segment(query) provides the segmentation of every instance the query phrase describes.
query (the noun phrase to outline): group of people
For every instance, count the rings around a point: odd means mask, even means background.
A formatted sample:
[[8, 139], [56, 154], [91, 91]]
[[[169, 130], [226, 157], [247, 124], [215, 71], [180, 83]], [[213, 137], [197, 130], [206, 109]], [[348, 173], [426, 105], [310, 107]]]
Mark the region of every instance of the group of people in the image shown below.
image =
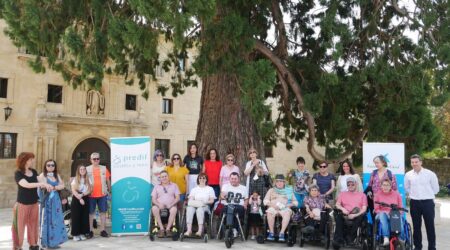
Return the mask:
[[[184, 159], [177, 152], [171, 156], [170, 162], [166, 162], [164, 153], [160, 150], [154, 151], [151, 173], [152, 214], [157, 220], [159, 229], [158, 237], [171, 236], [173, 223], [179, 210], [186, 209], [186, 237], [193, 234], [192, 219], [196, 216], [198, 225], [196, 235], [202, 235], [205, 212], [209, 212], [222, 204], [225, 212], [229, 201], [235, 206], [235, 210], [241, 219], [248, 209], [250, 232], [252, 240], [259, 234], [262, 216], [266, 214], [269, 231], [266, 240], [273, 240], [277, 236], [279, 241], [285, 241], [285, 233], [292, 216], [294, 207], [304, 211], [307, 218], [305, 230], [310, 230], [315, 220], [322, 220], [323, 211], [334, 207], [340, 211], [335, 217], [336, 227], [333, 243], [338, 247], [345, 241], [350, 241], [355, 237], [358, 225], [368, 211], [381, 222], [381, 229], [384, 239], [383, 244], [389, 244], [389, 208], [378, 206], [377, 201], [393, 204], [403, 207], [401, 196], [397, 191], [397, 181], [394, 174], [388, 169], [386, 159], [381, 155], [373, 159], [376, 168], [370, 176], [368, 187], [364, 191], [360, 176], [356, 174], [350, 160], [343, 161], [340, 165], [338, 178], [328, 171], [328, 163], [320, 162], [318, 172], [311, 175], [306, 168], [305, 159], [299, 156], [296, 161], [298, 167], [290, 171], [286, 176], [278, 173], [272, 181], [268, 167], [253, 148], [248, 151], [249, 158], [242, 175], [235, 163], [235, 155], [227, 154], [223, 164], [216, 149], [210, 149], [206, 155], [205, 160], [199, 155], [197, 144], [191, 144]], [[68, 240], [62, 224], [61, 204], [57, 191], [64, 188], [63, 182], [57, 171], [55, 160], [46, 161], [43, 173], [38, 176], [34, 166], [34, 155], [30, 153], [21, 153], [17, 159], [17, 170], [15, 176], [19, 189], [14, 212], [13, 236], [15, 249], [21, 249], [23, 240], [24, 228], [28, 227], [28, 239], [31, 249], [38, 249], [38, 188], [45, 191], [42, 230], [42, 247], [55, 247]], [[110, 174], [106, 167], [99, 165], [99, 153], [92, 153], [90, 166], [78, 165], [75, 177], [71, 183], [73, 197], [71, 205], [73, 239], [77, 241], [93, 237], [93, 219], [97, 205], [100, 212], [101, 236], [108, 237], [105, 227], [108, 194], [111, 189]], [[422, 161], [419, 155], [414, 155], [410, 158], [413, 169], [406, 174], [404, 186], [411, 200], [411, 213], [414, 231], [414, 244], [417, 250], [422, 248], [421, 221], [424, 217], [428, 238], [428, 249], [435, 249], [434, 214], [434, 196], [438, 191], [437, 176], [432, 172], [422, 167]], [[282, 221], [278, 236], [274, 232], [275, 216], [281, 216]], [[349, 233], [344, 235], [344, 220], [354, 220]], [[165, 214], [168, 218], [167, 224], [163, 225], [161, 218]], [[226, 201], [229, 194], [240, 198]], [[232, 231], [237, 235], [238, 225]], [[240, 185], [243, 180], [247, 185]]]
[[[45, 161], [42, 173], [38, 174], [35, 168], [35, 157], [33, 153], [23, 151], [17, 158], [16, 163], [15, 180], [18, 186], [17, 200], [13, 209], [13, 224], [12, 229], [13, 249], [22, 249], [25, 229], [27, 227], [27, 239], [31, 250], [40, 250], [39, 244], [44, 248], [56, 248], [68, 240], [68, 236], [64, 222], [62, 203], [60, 192], [65, 189], [64, 181], [59, 174], [56, 161], [51, 159]], [[106, 167], [99, 165], [100, 159], [99, 153], [92, 153], [90, 157], [92, 164], [88, 166], [78, 165], [76, 175], [71, 182], [72, 199], [70, 204], [71, 210], [71, 233], [75, 242], [93, 237], [93, 224], [96, 206], [100, 210], [100, 234], [103, 238], [109, 236], [105, 229], [107, 206], [107, 198], [110, 188], [110, 174]]]

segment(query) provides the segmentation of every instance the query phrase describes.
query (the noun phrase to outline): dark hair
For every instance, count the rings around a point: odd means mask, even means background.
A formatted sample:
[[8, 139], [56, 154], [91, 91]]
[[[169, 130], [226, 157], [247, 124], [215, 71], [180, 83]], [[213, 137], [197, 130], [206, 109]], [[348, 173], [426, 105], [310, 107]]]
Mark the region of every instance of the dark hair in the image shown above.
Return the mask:
[[191, 143], [193, 144], [190, 144], [187, 151], [187, 155], [190, 156], [191, 156], [191, 152], [190, 151], [193, 146], [197, 147], [196, 148], [196, 151], [195, 156], [196, 158], [199, 154], [198, 149], [198, 147], [196, 143]]
[[328, 163], [325, 161], [319, 161], [318, 166], [323, 165], [321, 164], [325, 164], [328, 168]]
[[384, 156], [382, 155], [378, 155], [374, 157], [373, 161], [376, 161], [374, 160], [379, 159], [381, 161], [385, 168], [386, 166], [387, 168], [387, 162]]
[[211, 160], [210, 153], [211, 155], [211, 151], [215, 151], [216, 155], [216, 159], [214, 160], [219, 161], [220, 161], [220, 158], [218, 153], [216, 149], [215, 148], [211, 148], [206, 155], [206, 160]]
[[171, 165], [169, 165], [173, 167], [174, 166], [173, 163], [173, 159], [176, 155], [177, 156], [181, 159], [179, 160], [180, 162], [180, 166], [184, 166], [183, 163], [184, 165], [183, 159], [182, 159], [180, 154], [176, 153], [174, 153], [171, 158]]
[[345, 173], [343, 169], [344, 165], [345, 164], [347, 163], [350, 169], [350, 172], [352, 175], [356, 173], [355, 172], [352, 164], [350, 160], [348, 159], [345, 160], [340, 163], [340, 173], [341, 175], [345, 175]]
[[304, 158], [302, 156], [298, 156], [300, 157], [297, 157], [296, 161], [297, 165], [299, 163], [305, 164], [306, 163]]
[[46, 168], [47, 163], [52, 162], [53, 162], [55, 166], [54, 167], [54, 172], [53, 170], [54, 176], [57, 180], [58, 178], [57, 165], [55, 160], [51, 159], [49, 159], [44, 162], [43, 171], [44, 176], [47, 177], [48, 171]]
[[16, 167], [20, 172], [25, 173], [25, 166], [26, 162], [30, 159], [35, 158], [35, 156], [33, 153], [29, 152], [23, 152], [21, 153], [20, 153], [16, 160]]
[[414, 154], [410, 156], [410, 160], [413, 159], [417, 159], [421, 161], [422, 161], [422, 159], [420, 155], [418, 154]]
[[169, 171], [163, 170], [160, 172], [160, 175], [164, 173], [168, 175], [169, 175], [168, 172]]
[[232, 176], [236, 176], [240, 177], [240, 174], [236, 172], [232, 172], [230, 175], [230, 178]]
[[205, 183], [207, 186], [208, 182], [208, 176], [204, 173], [200, 173], [197, 178], [197, 185], [199, 185], [199, 181], [200, 177], [205, 177], [206, 179], [206, 183]]

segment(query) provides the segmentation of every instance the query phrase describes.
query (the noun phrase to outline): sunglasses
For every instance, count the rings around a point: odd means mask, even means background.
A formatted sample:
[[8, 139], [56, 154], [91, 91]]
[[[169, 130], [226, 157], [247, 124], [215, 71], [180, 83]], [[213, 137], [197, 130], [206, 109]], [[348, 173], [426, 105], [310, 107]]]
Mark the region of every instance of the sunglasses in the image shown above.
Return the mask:
[[55, 164], [46, 164], [47, 167], [55, 167]]
[[227, 159], [227, 161], [233, 162], [235, 160], [233, 159]]
[[327, 165], [320, 165], [319, 168], [327, 168]]
[[172, 159], [174, 160], [180, 160], [180, 158], [176, 157], [174, 158]]
[[100, 158], [92, 158], [92, 160], [96, 160], [94, 161], [100, 160]]
[[201, 179], [206, 180], [206, 177], [199, 177], [199, 180], [203, 180]]

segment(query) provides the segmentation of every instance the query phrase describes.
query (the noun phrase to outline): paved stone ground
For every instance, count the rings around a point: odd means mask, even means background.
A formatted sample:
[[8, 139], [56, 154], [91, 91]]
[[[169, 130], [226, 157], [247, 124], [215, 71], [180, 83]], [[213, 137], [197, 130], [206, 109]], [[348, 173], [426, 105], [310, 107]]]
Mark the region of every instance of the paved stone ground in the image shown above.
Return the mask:
[[[197, 239], [186, 239], [182, 242], [178, 241], [173, 241], [169, 239], [157, 239], [152, 243], [147, 236], [130, 236], [103, 238], [98, 236], [98, 231], [96, 235], [93, 239], [79, 242], [75, 242], [71, 240], [61, 246], [62, 249], [81, 249], [85, 250], [96, 249], [115, 249], [119, 250], [132, 249], [175, 249], [179, 250], [186, 249], [196, 249], [207, 248], [212, 250], [217, 249], [226, 249], [223, 241], [211, 240], [207, 243]], [[450, 249], [450, 199], [439, 199], [438, 201], [441, 205], [440, 209], [441, 213], [441, 219], [436, 221], [437, 241], [437, 249]], [[0, 209], [0, 250], [5, 249], [12, 249], [11, 229], [12, 213], [12, 209]], [[297, 243], [293, 248], [288, 248], [285, 244], [277, 243], [258, 244], [253, 241], [242, 242], [237, 239], [231, 249], [265, 249], [269, 248], [284, 249], [294, 249], [299, 247]], [[324, 249], [320, 246], [313, 246], [305, 244], [304, 249]], [[424, 230], [423, 234], [424, 240], [424, 246], [427, 246], [426, 240], [426, 234]], [[29, 249], [25, 239], [24, 249]]]

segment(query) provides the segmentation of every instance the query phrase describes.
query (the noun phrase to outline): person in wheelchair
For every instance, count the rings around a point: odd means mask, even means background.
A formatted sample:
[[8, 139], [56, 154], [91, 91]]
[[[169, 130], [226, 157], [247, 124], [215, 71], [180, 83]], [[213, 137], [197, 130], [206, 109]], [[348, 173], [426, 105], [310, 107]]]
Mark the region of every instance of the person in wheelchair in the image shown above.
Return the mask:
[[278, 241], [282, 242], [286, 242], [285, 236], [285, 232], [289, 224], [292, 213], [291, 207], [297, 207], [298, 203], [295, 197], [293, 190], [291, 186], [287, 186], [285, 178], [283, 174], [277, 174], [275, 178], [275, 186], [268, 191], [263, 201], [264, 205], [268, 207], [266, 211], [267, 217], [267, 221], [269, 228], [269, 234], [266, 240], [273, 241], [275, 236], [274, 231], [275, 218], [277, 215], [282, 217], [282, 221], [281, 228], [279, 234]]
[[192, 189], [189, 195], [188, 200], [186, 211], [186, 218], [187, 230], [184, 235], [189, 237], [192, 233], [192, 225], [194, 214], [196, 214], [198, 225], [198, 230], [195, 236], [202, 237], [205, 213], [209, 211], [209, 205], [213, 203], [216, 197], [213, 188], [207, 185], [208, 179], [206, 174], [200, 173], [197, 178], [197, 186]]
[[346, 181], [347, 185], [347, 191], [341, 192], [336, 202], [336, 208], [338, 211], [335, 218], [336, 225], [333, 243], [334, 248], [337, 249], [344, 244], [344, 227], [349, 230], [345, 230], [346, 234], [346, 238], [345, 240], [349, 245], [354, 241], [357, 235], [357, 229], [362, 226], [362, 222], [365, 218], [365, 216], [367, 209], [367, 197], [363, 192], [359, 191], [357, 186], [358, 184], [357, 180], [353, 177], [348, 177]]
[[304, 206], [306, 211], [305, 222], [305, 226], [302, 230], [302, 232], [307, 233], [313, 233], [315, 230], [315, 225], [317, 225], [317, 222], [320, 222], [319, 227], [319, 231], [320, 233], [324, 232], [325, 225], [328, 218], [327, 214], [326, 209], [331, 209], [330, 205], [327, 203], [325, 195], [320, 194], [319, 188], [317, 184], [312, 184], [309, 188], [309, 194], [304, 200]]
[[[232, 172], [229, 179], [230, 183], [222, 186], [221, 197], [224, 201], [224, 205], [223, 214], [228, 210], [228, 203], [227, 198], [230, 194], [235, 198], [229, 203], [234, 205], [235, 209], [234, 211], [239, 215], [239, 218], [243, 219], [248, 205], [248, 192], [246, 187], [240, 184], [240, 177], [238, 172]], [[238, 234], [239, 223], [235, 218], [233, 229], [233, 236], [236, 238]]]
[[[171, 230], [175, 220], [177, 212], [177, 204], [180, 199], [180, 192], [177, 185], [171, 182], [170, 183], [168, 172], [164, 170], [160, 174], [160, 184], [155, 186], [152, 192], [152, 215], [156, 218], [158, 225], [160, 229], [158, 233], [158, 237], [165, 237], [163, 236], [171, 237], [172, 235]], [[168, 209], [168, 221], [165, 229], [161, 217], [166, 214]]]
[[[375, 193], [374, 200], [374, 211], [376, 215], [375, 219], [380, 222], [381, 226], [380, 225], [381, 234], [383, 237], [383, 245], [385, 246], [389, 245], [390, 227], [389, 218], [389, 214], [392, 208], [377, 204], [377, 202], [382, 202], [390, 205], [393, 204], [402, 209], [403, 205], [401, 196], [398, 191], [392, 189], [392, 183], [390, 179], [387, 178], [382, 180], [381, 186], [381, 190]], [[402, 215], [401, 226], [400, 239], [405, 240], [403, 229], [403, 225], [405, 224], [404, 218]]]

